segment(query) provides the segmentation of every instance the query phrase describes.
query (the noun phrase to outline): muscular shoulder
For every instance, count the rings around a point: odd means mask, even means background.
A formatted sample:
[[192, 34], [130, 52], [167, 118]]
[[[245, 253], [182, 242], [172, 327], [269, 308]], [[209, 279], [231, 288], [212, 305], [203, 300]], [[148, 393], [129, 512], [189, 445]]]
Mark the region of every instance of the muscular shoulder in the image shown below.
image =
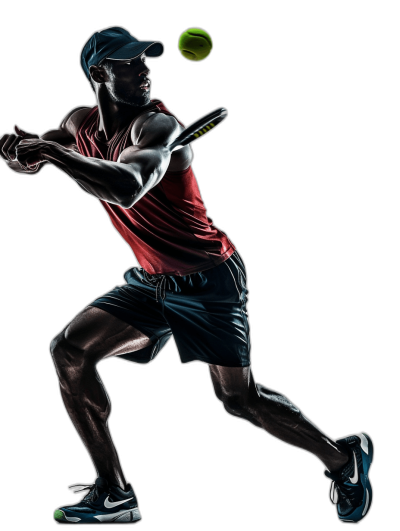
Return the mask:
[[183, 129], [174, 117], [166, 114], [155, 112], [148, 112], [138, 117], [133, 126], [131, 136], [133, 145], [140, 147], [145, 147], [167, 145], [172, 139], [176, 137], [179, 133]]
[[69, 134], [75, 138], [78, 130], [84, 119], [92, 109], [91, 107], [77, 107], [68, 113], [63, 120], [60, 125], [60, 129], [64, 131]]
[[80, 107], [74, 109], [68, 113], [61, 123], [59, 127], [56, 129], [48, 131], [41, 136], [42, 140], [55, 142], [69, 149], [76, 149], [76, 136], [78, 128], [91, 109], [88, 107]]
[[[133, 146], [131, 149], [144, 149], [159, 146], [165, 146], [177, 137], [184, 129], [173, 116], [161, 113], [154, 112], [150, 112], [142, 115], [137, 119], [132, 129], [131, 137]], [[190, 165], [193, 158], [193, 153], [189, 145], [172, 153], [168, 171], [181, 171], [187, 169]]]

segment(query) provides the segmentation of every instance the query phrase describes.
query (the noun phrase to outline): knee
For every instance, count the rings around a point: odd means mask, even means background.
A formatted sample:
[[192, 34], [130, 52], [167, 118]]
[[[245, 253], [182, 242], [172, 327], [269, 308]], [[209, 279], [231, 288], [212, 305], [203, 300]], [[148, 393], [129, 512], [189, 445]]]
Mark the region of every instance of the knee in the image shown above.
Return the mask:
[[64, 331], [63, 331], [53, 339], [50, 345], [50, 351], [58, 374], [60, 378], [66, 378], [71, 373], [71, 369], [75, 370], [83, 363], [84, 357], [83, 352], [75, 346], [67, 339]]
[[232, 415], [247, 418], [249, 415], [249, 408], [247, 402], [243, 396], [238, 394], [227, 394], [222, 392], [218, 398], [221, 400], [226, 411]]
[[64, 345], [63, 344], [65, 340], [65, 336], [63, 332], [54, 337], [50, 344], [50, 352], [52, 356], [54, 363], [57, 367], [60, 363], [61, 365], [61, 360], [63, 356], [62, 353], [64, 349]]

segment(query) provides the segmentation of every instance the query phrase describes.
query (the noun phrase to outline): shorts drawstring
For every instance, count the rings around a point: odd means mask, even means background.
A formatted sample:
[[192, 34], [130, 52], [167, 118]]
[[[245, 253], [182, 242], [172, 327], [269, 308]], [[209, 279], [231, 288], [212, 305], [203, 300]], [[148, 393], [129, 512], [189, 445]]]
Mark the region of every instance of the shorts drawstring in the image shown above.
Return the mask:
[[155, 299], [158, 303], [158, 296], [161, 300], [165, 300], [166, 295], [166, 291], [167, 279], [166, 275], [158, 274], [152, 275], [144, 271], [144, 275], [147, 281], [152, 284], [155, 284]]
[[158, 301], [158, 295], [157, 297], [158, 291], [159, 288], [160, 298], [163, 300], [165, 300], [166, 294], [166, 284], [167, 280], [165, 275], [161, 275], [159, 279], [157, 280], [159, 280], [156, 285], [156, 301]]

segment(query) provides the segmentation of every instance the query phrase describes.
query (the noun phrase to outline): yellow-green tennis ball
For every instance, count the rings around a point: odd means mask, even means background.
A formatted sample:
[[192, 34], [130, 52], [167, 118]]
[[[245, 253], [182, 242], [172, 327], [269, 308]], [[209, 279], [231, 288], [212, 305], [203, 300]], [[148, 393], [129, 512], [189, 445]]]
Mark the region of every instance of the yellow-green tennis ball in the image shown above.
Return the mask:
[[197, 61], [201, 60], [208, 56], [212, 48], [212, 41], [210, 35], [204, 30], [197, 28], [190, 28], [180, 35], [178, 47], [183, 56], [190, 60]]

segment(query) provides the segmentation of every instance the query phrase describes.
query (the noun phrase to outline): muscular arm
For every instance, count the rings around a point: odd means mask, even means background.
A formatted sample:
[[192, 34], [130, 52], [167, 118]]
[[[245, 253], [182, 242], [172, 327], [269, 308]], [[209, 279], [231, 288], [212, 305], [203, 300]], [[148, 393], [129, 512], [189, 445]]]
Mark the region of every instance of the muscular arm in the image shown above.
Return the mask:
[[18, 159], [27, 160], [35, 154], [40, 156], [42, 160], [50, 162], [66, 173], [88, 192], [98, 198], [128, 208], [136, 202], [149, 190], [159, 182], [165, 173], [170, 162], [171, 154], [167, 146], [180, 133], [180, 127], [174, 118], [163, 114], [153, 114], [145, 122], [137, 145], [130, 147], [123, 151], [118, 162], [105, 161], [100, 159], [86, 157], [53, 141], [31, 140], [21, 143], [17, 148]]
[[47, 132], [39, 137], [38, 135], [24, 132], [15, 125], [15, 130], [16, 134], [7, 134], [2, 137], [0, 141], [0, 154], [10, 168], [19, 173], [27, 173], [29, 174], [36, 173], [43, 167], [44, 159], [35, 164], [23, 165], [16, 159], [16, 149], [22, 140], [31, 139], [40, 139], [46, 141], [52, 141], [70, 149], [76, 149], [75, 143], [75, 139], [78, 127], [85, 116], [89, 112], [90, 108], [86, 107], [79, 107], [71, 111], [64, 119], [58, 128]]

